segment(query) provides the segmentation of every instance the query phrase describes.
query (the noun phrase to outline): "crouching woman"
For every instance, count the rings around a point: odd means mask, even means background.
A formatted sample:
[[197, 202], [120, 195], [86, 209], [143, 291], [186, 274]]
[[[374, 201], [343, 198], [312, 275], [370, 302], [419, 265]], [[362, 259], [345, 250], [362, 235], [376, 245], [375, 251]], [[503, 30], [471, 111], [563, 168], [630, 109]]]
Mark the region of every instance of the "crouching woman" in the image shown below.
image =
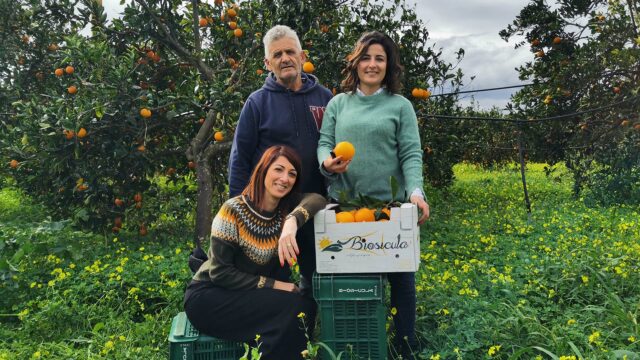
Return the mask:
[[297, 251], [295, 236], [297, 229], [327, 204], [325, 198], [316, 194], [299, 194], [301, 168], [300, 159], [293, 150], [285, 146], [273, 146], [266, 150], [254, 170], [249, 183], [240, 196], [232, 198], [225, 202], [212, 222], [209, 258], [198, 270], [186, 290], [184, 305], [187, 316], [194, 327], [201, 332], [218, 338], [236, 341], [251, 342], [258, 334], [262, 359], [299, 359], [307, 341], [299, 314], [305, 313], [305, 322], [308, 326], [315, 322], [316, 304], [312, 299], [301, 295], [297, 286], [288, 279], [289, 271], [283, 271], [284, 260], [292, 264], [294, 259], [282, 259], [283, 252], [278, 253], [279, 242], [293, 251], [285, 253], [295, 255]]

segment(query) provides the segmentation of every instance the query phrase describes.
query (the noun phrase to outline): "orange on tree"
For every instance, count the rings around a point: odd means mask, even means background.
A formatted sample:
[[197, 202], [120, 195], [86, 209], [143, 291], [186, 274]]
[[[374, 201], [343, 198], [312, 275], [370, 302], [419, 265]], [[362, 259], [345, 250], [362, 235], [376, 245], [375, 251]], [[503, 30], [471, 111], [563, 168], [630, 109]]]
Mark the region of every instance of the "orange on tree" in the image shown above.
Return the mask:
[[54, 72], [56, 76], [60, 77], [64, 75], [64, 70], [61, 68], [56, 68]]
[[320, 28], [321, 32], [324, 33], [328, 33], [329, 31], [329, 25], [325, 24], [322, 24]]
[[257, 75], [261, 75], [265, 72], [261, 69], [257, 69], [256, 72]]
[[223, 0], [215, 0], [214, 3], [219, 6], [223, 4]]
[[187, 165], [189, 169], [195, 169], [196, 167], [196, 163], [192, 161], [189, 161]]
[[533, 46], [537, 46], [540, 45], [540, 40], [538, 39], [534, 39], [531, 41], [531, 45]]
[[176, 169], [172, 167], [171, 167], [167, 169], [166, 175], [168, 176], [172, 176], [176, 173]]
[[630, 125], [631, 123], [628, 119], [624, 119], [620, 124], [621, 126], [625, 127]]
[[422, 99], [426, 100], [427, 99], [429, 98], [431, 94], [429, 90], [424, 89], [420, 89], [421, 91], [421, 95]]
[[57, 50], [58, 48], [59, 47], [55, 44], [51, 44], [46, 48], [50, 51], [52, 51], [52, 52]]
[[115, 198], [114, 203], [115, 205], [119, 207], [123, 205], [124, 205], [124, 201], [118, 198]]
[[12, 159], [9, 164], [9, 165], [12, 169], [16, 169], [18, 167], [19, 163], [16, 159]]
[[214, 137], [215, 141], [222, 141], [224, 140], [224, 136], [223, 132], [219, 131], [217, 131], [214, 133]]
[[230, 21], [228, 24], [229, 28], [232, 29], [232, 30], [237, 28], [237, 22], [233, 21]]
[[242, 36], [243, 34], [243, 32], [241, 28], [236, 28], [233, 32], [234, 36], [238, 38]]
[[333, 153], [336, 157], [340, 156], [344, 160], [351, 160], [355, 154], [355, 149], [353, 145], [349, 142], [345, 141], [341, 142], [340, 142], [333, 148]]
[[77, 137], [81, 139], [87, 136], [87, 130], [84, 128], [80, 128], [77, 133]]
[[148, 232], [146, 227], [144, 223], [140, 225], [139, 230], [139, 234], [142, 236], [146, 236]]
[[613, 87], [612, 90], [615, 94], [619, 94], [621, 92], [621, 88], [617, 86], [615, 87]]
[[361, 208], [356, 211], [354, 216], [355, 222], [374, 222], [375, 220], [375, 214], [374, 210], [366, 208]]
[[203, 17], [199, 19], [199, 26], [202, 27], [206, 27], [208, 24], [208, 20], [205, 18]]
[[229, 17], [233, 17], [237, 16], [237, 12], [235, 8], [231, 8], [227, 9], [227, 12], [226, 12]]
[[152, 113], [148, 108], [142, 108], [139, 113], [140, 113], [140, 116], [144, 117], [142, 118], [147, 118], [151, 117]]
[[137, 150], [141, 152], [145, 152], [146, 150], [146, 149], [145, 145], [139, 145], [137, 148]]
[[72, 95], [77, 93], [77, 87], [74, 85], [72, 85], [68, 87], [67, 90], [69, 94], [73, 94]]
[[561, 43], [562, 42], [562, 38], [558, 36], [556, 36], [555, 38], [554, 36], [553, 42], [552, 40], [553, 44], [557, 44], [556, 45]]
[[140, 193], [136, 193], [134, 196], [134, 200], [137, 204], [138, 203], [142, 201], [142, 195]]
[[411, 93], [414, 98], [420, 98], [421, 96], [421, 92], [420, 90], [422, 89], [414, 88], [413, 88]]
[[315, 66], [309, 61], [308, 61], [303, 64], [303, 71], [306, 73], [313, 73], [314, 69], [315, 71]]
[[73, 74], [75, 70], [74, 67], [69, 65], [69, 66], [66, 67], [64, 71], [65, 71], [66, 74]]
[[535, 56], [540, 58], [544, 56], [545, 54], [543, 50], [540, 50], [536, 52], [535, 55]]
[[348, 223], [355, 222], [355, 220], [354, 215], [350, 212], [346, 211], [343, 211], [336, 213], [336, 222], [339, 223]]
[[73, 139], [75, 135], [75, 131], [71, 130], [65, 130], [67, 129], [63, 130], [63, 134], [64, 134], [66, 139], [69, 140]]

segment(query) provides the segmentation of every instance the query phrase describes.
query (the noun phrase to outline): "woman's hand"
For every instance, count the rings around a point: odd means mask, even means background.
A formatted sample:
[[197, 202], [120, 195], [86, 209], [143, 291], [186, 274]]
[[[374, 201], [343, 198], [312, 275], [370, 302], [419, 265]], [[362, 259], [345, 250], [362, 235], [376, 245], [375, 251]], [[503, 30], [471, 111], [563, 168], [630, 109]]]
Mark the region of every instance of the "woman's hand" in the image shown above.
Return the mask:
[[323, 165], [326, 170], [331, 173], [342, 173], [346, 172], [349, 164], [352, 160], [344, 161], [340, 155], [334, 158], [330, 156], [323, 161]]
[[281, 266], [284, 266], [285, 259], [291, 267], [297, 260], [296, 254], [299, 254], [299, 250], [296, 239], [296, 234], [298, 229], [297, 222], [295, 217], [290, 217], [284, 223], [280, 237], [278, 241], [278, 255]]
[[299, 292], [299, 288], [293, 283], [285, 282], [277, 280], [276, 279], [273, 288], [279, 290], [291, 292]]
[[418, 195], [412, 195], [410, 198], [410, 203], [415, 204], [422, 214], [420, 217], [418, 221], [418, 225], [421, 225], [429, 218], [430, 214], [430, 208], [428, 204], [424, 199], [424, 198]]

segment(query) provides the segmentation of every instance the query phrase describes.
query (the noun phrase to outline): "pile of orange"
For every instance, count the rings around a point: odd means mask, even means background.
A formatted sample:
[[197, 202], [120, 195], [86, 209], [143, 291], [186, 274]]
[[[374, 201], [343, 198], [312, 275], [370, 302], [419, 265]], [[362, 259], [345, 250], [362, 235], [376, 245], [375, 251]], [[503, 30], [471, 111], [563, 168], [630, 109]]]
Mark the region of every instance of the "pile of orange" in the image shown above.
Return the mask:
[[389, 221], [391, 213], [389, 208], [384, 208], [379, 211], [379, 214], [376, 218], [376, 210], [363, 207], [356, 210], [347, 211], [343, 211], [336, 213], [336, 222], [339, 223], [366, 222], [385, 221]]

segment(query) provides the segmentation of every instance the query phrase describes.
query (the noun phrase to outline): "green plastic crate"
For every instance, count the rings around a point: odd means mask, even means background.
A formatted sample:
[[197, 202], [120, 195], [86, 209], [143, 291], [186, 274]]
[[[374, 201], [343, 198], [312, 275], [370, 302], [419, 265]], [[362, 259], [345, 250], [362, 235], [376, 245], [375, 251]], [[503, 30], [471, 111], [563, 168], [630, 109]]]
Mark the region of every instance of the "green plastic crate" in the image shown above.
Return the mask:
[[[320, 340], [333, 350], [336, 355], [342, 351], [356, 355], [360, 359], [383, 360], [387, 358], [386, 314], [384, 299], [386, 280], [384, 275], [378, 274], [314, 274], [314, 295], [319, 307], [320, 331]], [[327, 354], [321, 350], [321, 358], [328, 359]]]
[[199, 331], [192, 326], [184, 312], [181, 312], [173, 318], [171, 329], [169, 336], [170, 350], [170, 360], [238, 360], [244, 353], [244, 347], [242, 343], [218, 339], [213, 337], [199, 334]]

